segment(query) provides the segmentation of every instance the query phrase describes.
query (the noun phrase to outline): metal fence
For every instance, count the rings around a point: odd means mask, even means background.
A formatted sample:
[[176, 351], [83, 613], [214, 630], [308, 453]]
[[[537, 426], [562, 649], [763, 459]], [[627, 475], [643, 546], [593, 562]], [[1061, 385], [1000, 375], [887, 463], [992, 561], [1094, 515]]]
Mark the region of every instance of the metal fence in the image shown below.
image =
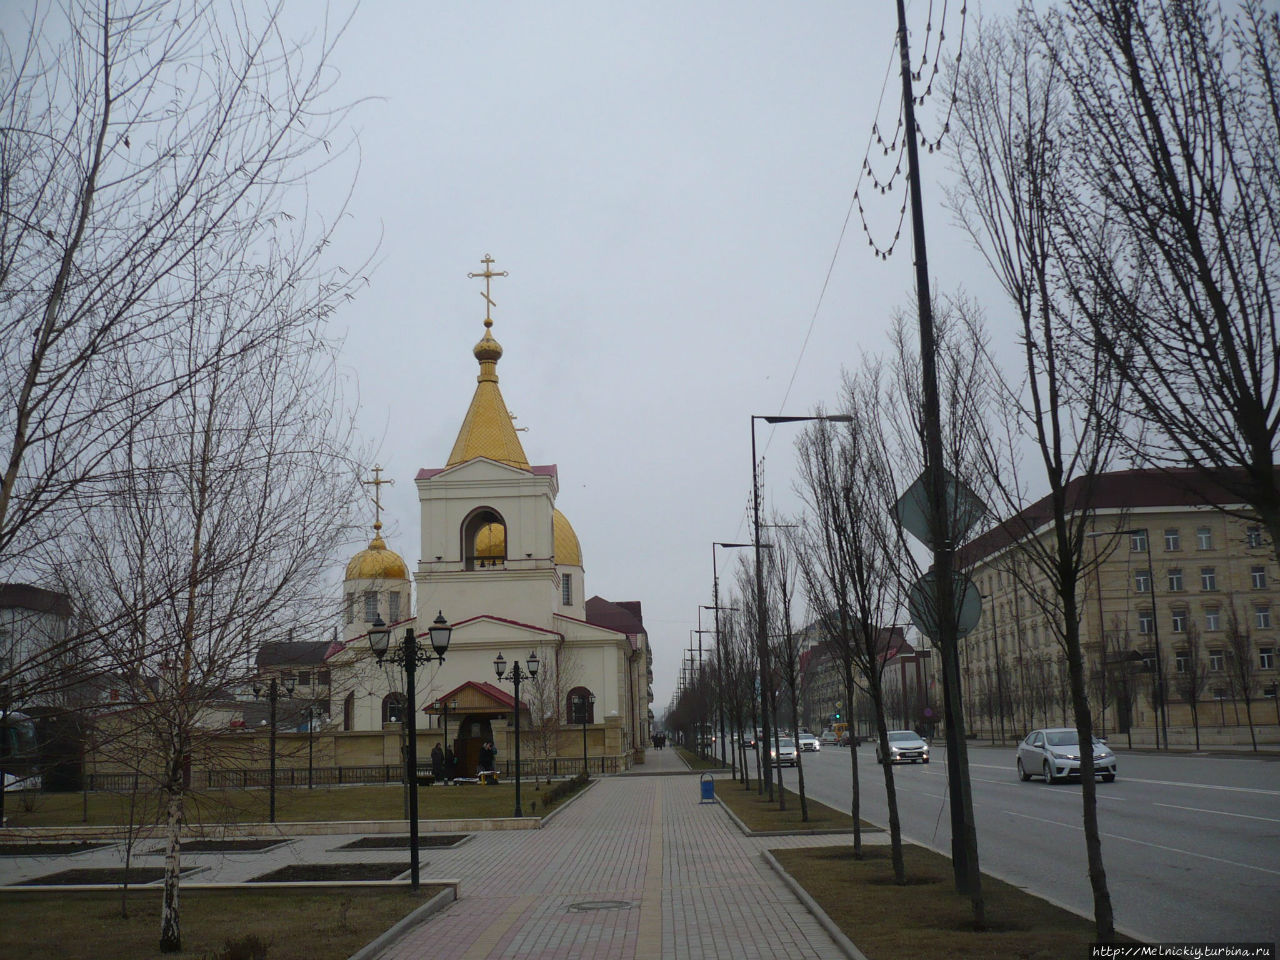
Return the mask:
[[[405, 766], [399, 764], [354, 766], [315, 766], [309, 773], [307, 767], [277, 767], [275, 777], [276, 787], [305, 787], [309, 783], [320, 786], [403, 783]], [[189, 790], [266, 788], [270, 785], [270, 771], [268, 766], [217, 770], [192, 770], [187, 781]], [[583, 771], [583, 758], [551, 757], [520, 760], [521, 779], [572, 777]], [[88, 790], [123, 793], [138, 789], [150, 789], [156, 785], [150, 778], [134, 773], [88, 773], [85, 786]], [[587, 759], [587, 772], [597, 774], [615, 774], [623, 770], [624, 756], [594, 756]], [[506, 779], [514, 778], [514, 761], [498, 760], [499, 773]], [[418, 772], [420, 779], [431, 775], [431, 765], [419, 761]]]

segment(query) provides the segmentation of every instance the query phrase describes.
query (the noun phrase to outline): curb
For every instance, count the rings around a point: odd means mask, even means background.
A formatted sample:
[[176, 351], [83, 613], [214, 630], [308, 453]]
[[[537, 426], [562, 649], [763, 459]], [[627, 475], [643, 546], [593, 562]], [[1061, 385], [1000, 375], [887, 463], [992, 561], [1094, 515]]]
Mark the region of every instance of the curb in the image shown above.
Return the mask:
[[850, 960], [869, 960], [848, 938], [817, 903], [781, 865], [767, 849], [761, 854], [766, 863], [773, 869], [792, 893], [804, 906]]
[[451, 881], [454, 885], [449, 889], [443, 890], [395, 924], [351, 956], [348, 960], [372, 960], [411, 929], [446, 908], [459, 898], [459, 881]]
[[585, 787], [563, 802], [554, 807], [551, 811], [540, 818], [540, 822], [539, 829], [555, 818], [560, 812], [569, 807], [575, 802], [586, 795], [599, 781], [597, 780], [590, 780]]
[[[717, 797], [717, 804], [745, 836], [750, 837], [826, 836], [852, 836], [854, 832], [853, 828], [821, 828], [775, 831], [754, 831], [748, 828], [732, 810]], [[884, 832], [881, 828], [864, 826], [861, 831], [864, 835], [870, 832], [879, 833]]]

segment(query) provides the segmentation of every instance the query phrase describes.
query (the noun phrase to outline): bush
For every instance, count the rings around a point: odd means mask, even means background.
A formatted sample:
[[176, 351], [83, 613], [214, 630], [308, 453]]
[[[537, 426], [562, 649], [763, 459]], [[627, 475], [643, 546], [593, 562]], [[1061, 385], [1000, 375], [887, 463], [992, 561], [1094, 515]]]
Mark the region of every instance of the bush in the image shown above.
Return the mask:
[[566, 796], [586, 786], [590, 778], [585, 774], [580, 774], [569, 780], [561, 781], [551, 788], [543, 799], [544, 807], [548, 809]]

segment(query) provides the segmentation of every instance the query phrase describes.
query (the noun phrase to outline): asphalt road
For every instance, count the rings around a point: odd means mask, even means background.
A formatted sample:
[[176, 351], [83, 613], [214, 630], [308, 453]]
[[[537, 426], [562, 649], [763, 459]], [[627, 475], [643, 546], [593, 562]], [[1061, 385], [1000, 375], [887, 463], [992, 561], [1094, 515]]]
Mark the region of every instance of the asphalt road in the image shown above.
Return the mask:
[[[1176, 755], [1120, 751], [1117, 782], [1097, 785], [1104, 860], [1117, 926], [1123, 932], [1147, 942], [1212, 941], [1225, 942], [1280, 941], [1280, 757]], [[1078, 783], [1019, 782], [1013, 747], [970, 746], [969, 755], [981, 869], [1090, 917], [1093, 911], [1081, 825], [1081, 789]], [[945, 757], [939, 741], [929, 764], [898, 764], [894, 769], [903, 833], [907, 839], [951, 853]], [[851, 794], [849, 749], [828, 746], [804, 756], [807, 794], [840, 809], [849, 809]], [[870, 744], [858, 748], [863, 818], [887, 827], [884, 781]], [[785, 783], [795, 789], [795, 771], [784, 769]]]

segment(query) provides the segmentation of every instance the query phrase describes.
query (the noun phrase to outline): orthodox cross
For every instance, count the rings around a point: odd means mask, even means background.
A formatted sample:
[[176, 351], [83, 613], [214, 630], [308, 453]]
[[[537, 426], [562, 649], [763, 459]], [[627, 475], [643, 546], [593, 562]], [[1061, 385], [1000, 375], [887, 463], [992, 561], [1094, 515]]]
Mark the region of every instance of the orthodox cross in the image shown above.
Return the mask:
[[375, 517], [375, 530], [380, 530], [382, 525], [380, 519], [381, 506], [380, 499], [380, 485], [394, 485], [394, 480], [381, 478], [381, 474], [383, 470], [378, 464], [372, 469], [374, 476], [374, 480], [364, 480], [360, 482], [365, 485], [374, 486]]
[[486, 313], [485, 324], [486, 328], [492, 327], [491, 308], [497, 304], [491, 299], [490, 282], [493, 277], [506, 277], [510, 274], [506, 271], [496, 272], [491, 269], [494, 261], [488, 253], [482, 262], [485, 266], [484, 272], [467, 274], [468, 278], [484, 278], [486, 282], [485, 289], [482, 295], [486, 302]]

